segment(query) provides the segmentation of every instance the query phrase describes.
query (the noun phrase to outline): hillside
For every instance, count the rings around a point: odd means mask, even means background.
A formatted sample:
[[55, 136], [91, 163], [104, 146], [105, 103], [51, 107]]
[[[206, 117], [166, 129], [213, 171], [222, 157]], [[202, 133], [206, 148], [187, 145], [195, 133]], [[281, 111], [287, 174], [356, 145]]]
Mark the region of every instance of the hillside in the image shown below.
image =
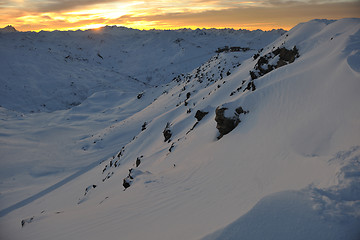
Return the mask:
[[[98, 77], [107, 74], [112, 61], [99, 64], [104, 70], [86, 65], [96, 73], [95, 77], [109, 82], [108, 88], [83, 83], [89, 90], [75, 106], [59, 104], [62, 98], [43, 111], [30, 114], [24, 112], [36, 105], [27, 101], [7, 102], [1, 98], [1, 135], [2, 167], [1, 200], [4, 207], [0, 212], [1, 236], [5, 239], [98, 239], [102, 238], [133, 239], [324, 239], [358, 239], [360, 220], [359, 162], [360, 152], [360, 111], [359, 107], [360, 73], [360, 19], [343, 19], [338, 21], [316, 20], [300, 24], [268, 43], [265, 36], [252, 37], [250, 42], [241, 34], [234, 36], [234, 43], [217, 42], [209, 37], [191, 51], [190, 58], [196, 56], [195, 50], [205, 48], [211, 55], [180, 68], [176, 67], [160, 76], [153, 72], [150, 78], [144, 78], [132, 60], [140, 59], [138, 64], [153, 69], [159, 63], [150, 58], [168, 63], [167, 54], [148, 57], [135, 51], [126, 63], [131, 78], [114, 83], [112, 77]], [[197, 31], [171, 32], [161, 34], [180, 34], [186, 43], [191, 35], [196, 47], [204, 36]], [[115, 45], [109, 43], [107, 50], [99, 52], [104, 61]], [[160, 40], [152, 36], [150, 49], [155, 49]], [[15, 58], [26, 51], [13, 52], [2, 50]], [[47, 79], [30, 75], [34, 84]], [[104, 38], [110, 29], [104, 29], [98, 40]], [[220, 37], [214, 29], [205, 35]], [[242, 49], [227, 49], [222, 46], [240, 46]], [[156, 36], [157, 32], [135, 32], [139, 34], [152, 34]], [[40, 67], [32, 62], [25, 66]], [[90, 72], [86, 78], [90, 79], [95, 75]], [[29, 96], [41, 96], [31, 91]], [[175, 76], [168, 74], [178, 69]], [[5, 76], [14, 77], [13, 71]], [[9, 37], [1, 34], [2, 39]], [[97, 50], [88, 53], [97, 54]]]
[[[249, 49], [244, 57], [249, 57], [257, 49], [269, 43], [285, 32], [281, 30], [267, 32], [225, 29], [162, 31], [142, 31], [120, 27], [106, 27], [99, 30], [68, 32], [21, 32], [0, 34], [1, 71], [0, 108], [2, 131], [0, 136], [2, 157], [0, 164], [1, 190], [0, 201], [3, 208], [32, 195], [70, 175], [107, 156], [109, 151], [117, 151], [117, 146], [129, 142], [138, 131], [138, 126], [130, 126], [115, 142], [105, 149], [97, 136], [100, 131], [125, 120], [146, 107], [171, 86], [164, 86], [176, 77], [181, 77], [210, 59], [216, 54], [216, 50], [225, 46], [241, 46]], [[230, 67], [240, 61], [235, 60], [225, 66]], [[143, 95], [141, 102], [136, 98]]]
[[0, 69], [1, 73], [0, 80], [2, 87], [0, 91], [0, 104], [5, 108], [26, 113], [31, 112], [49, 112], [71, 108], [78, 105], [93, 94], [100, 91], [115, 89], [124, 92], [139, 92], [152, 86], [165, 84], [178, 75], [185, 74], [200, 65], [214, 55], [217, 49], [226, 46], [236, 46], [257, 49], [269, 44], [286, 31], [280, 30], [267, 31], [269, 32], [223, 29], [196, 30], [158, 31], [143, 31], [121, 27], [109, 27], [96, 30], [79, 31], [31, 32], [0, 32], [0, 55]]

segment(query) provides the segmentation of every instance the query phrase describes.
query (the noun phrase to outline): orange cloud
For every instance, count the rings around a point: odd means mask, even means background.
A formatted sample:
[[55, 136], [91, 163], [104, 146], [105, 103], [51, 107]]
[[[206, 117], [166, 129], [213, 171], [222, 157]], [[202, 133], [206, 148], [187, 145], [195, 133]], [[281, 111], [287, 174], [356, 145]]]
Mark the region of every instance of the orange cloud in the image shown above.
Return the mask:
[[75, 29], [107, 25], [121, 25], [129, 27], [144, 29], [156, 28], [161, 29], [169, 29], [190, 27], [195, 28], [233, 28], [262, 29], [267, 30], [275, 28], [289, 29], [298, 23], [317, 18], [337, 19], [347, 17], [360, 17], [360, 2], [327, 2], [323, 0], [296, 1], [286, 0], [242, 1], [229, 0], [225, 1], [209, 0], [161, 0], [151, 1], [147, 0], [129, 1], [105, 0], [64, 0], [60, 1], [52, 0], [43, 1], [17, 0], [4, 1], [0, 0], [0, 25], [6, 26], [10, 24], [19, 30], [25, 31], [34, 30]]
[[178, 13], [158, 14], [138, 17], [133, 15], [125, 15], [112, 22], [115, 24], [136, 24], [136, 22], [150, 22], [154, 23], [153, 27], [160, 25], [169, 28], [180, 28], [184, 27], [201, 28], [224, 28], [229, 27], [236, 28], [257, 29], [270, 30], [274, 28], [280, 28], [289, 29], [300, 22], [307, 21], [316, 18], [320, 18], [337, 19], [347, 17], [360, 17], [360, 3], [357, 2], [353, 3], [340, 3], [318, 4], [313, 5], [305, 4], [296, 4], [292, 3], [287, 5], [279, 6], [275, 8], [263, 7], [241, 7], [222, 10], [215, 10], [196, 13], [187, 12], [183, 13]]

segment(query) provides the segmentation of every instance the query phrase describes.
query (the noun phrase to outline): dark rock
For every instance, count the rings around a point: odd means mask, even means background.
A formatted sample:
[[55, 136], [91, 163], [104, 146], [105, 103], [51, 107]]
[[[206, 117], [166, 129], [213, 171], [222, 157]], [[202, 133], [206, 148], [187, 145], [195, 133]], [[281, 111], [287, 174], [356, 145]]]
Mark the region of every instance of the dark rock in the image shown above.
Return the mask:
[[141, 99], [143, 97], [144, 93], [140, 93], [137, 95], [137, 99]]
[[189, 91], [186, 95], [186, 98], [189, 99], [191, 95], [191, 93]]
[[21, 220], [21, 224], [23, 228], [25, 224], [31, 223], [34, 219], [34, 217], [30, 217], [32, 218], [29, 218]]
[[240, 107], [236, 108], [234, 113], [232, 117], [226, 117], [225, 115], [225, 111], [229, 109], [225, 107], [217, 107], [215, 111], [216, 117], [215, 115], [215, 120], [217, 123], [216, 129], [217, 128], [220, 134], [217, 139], [223, 138], [222, 137], [230, 132], [241, 122], [239, 116], [240, 114], [244, 114], [248, 113], [242, 109], [244, 108]]
[[[254, 68], [255, 71], [250, 71], [250, 75], [252, 80], [254, 80], [278, 68], [294, 62], [297, 57], [298, 59], [299, 55], [298, 49], [294, 45], [293, 49], [287, 49], [284, 47], [275, 49], [272, 52], [260, 57], [257, 62]], [[279, 56], [279, 58], [278, 62], [274, 65], [269, 64], [269, 59], [273, 59], [275, 56]], [[255, 57], [254, 56], [254, 60], [259, 57], [257, 54], [255, 59]]]
[[107, 166], [106, 164], [102, 172], [103, 173], [107, 170]]
[[186, 134], [186, 135], [189, 134], [193, 129], [194, 131], [194, 129], [198, 124], [200, 122], [197, 121], [193, 126]]
[[136, 167], [138, 167], [141, 163], [141, 162], [140, 158], [137, 158], [136, 161]]
[[145, 123], [142, 125], [142, 127], [141, 131], [142, 131], [146, 130], [147, 122], [143, 122]]
[[279, 59], [277, 63], [276, 68], [277, 68], [287, 65], [287, 62], [281, 59]]
[[279, 55], [280, 59], [281, 60], [290, 63], [294, 62], [294, 60], [298, 57], [299, 57], [298, 49], [294, 45], [293, 49], [289, 50], [285, 48], [280, 48], [276, 49], [273, 53], [276, 55]]
[[124, 178], [123, 181], [123, 187], [125, 188], [124, 191], [129, 187], [130, 187], [130, 183], [128, 182], [126, 178]]
[[199, 121], [201, 121], [203, 118], [204, 117], [208, 114], [208, 112], [204, 112], [200, 110], [198, 110], [195, 115], [195, 118]]
[[173, 152], [172, 151], [175, 146], [174, 145], [174, 142], [169, 149], [169, 152]]
[[255, 91], [256, 89], [256, 85], [255, 87], [254, 81], [250, 81], [247, 86], [244, 90], [244, 91], [247, 90]]
[[168, 122], [163, 132], [164, 138], [164, 142], [167, 142], [169, 139], [170, 141], [170, 139], [172, 135], [172, 133], [170, 129], [170, 123]]
[[123, 153], [125, 150], [123, 146], [121, 150], [118, 154], [117, 157], [120, 158], [123, 154]]
[[[93, 187], [94, 189], [98, 186], [94, 184], [89, 186], [85, 189], [85, 191], [84, 196], [88, 194], [88, 193]], [[108, 174], [109, 176], [109, 173]]]
[[239, 121], [238, 119], [230, 118], [225, 117], [225, 110], [229, 109], [227, 108], [221, 107], [217, 107], [215, 111], [216, 114], [215, 119], [216, 123], [217, 121], [217, 125], [216, 127], [218, 130], [220, 134], [218, 137], [218, 139], [222, 138], [222, 137], [230, 132], [238, 125]]
[[254, 80], [258, 78], [255, 72], [251, 71], [249, 72], [252, 80]]
[[245, 113], [245, 112], [241, 106], [237, 108], [236, 107], [235, 112], [239, 115]]
[[268, 64], [268, 60], [266, 56], [261, 56], [263, 57], [260, 57], [257, 63], [259, 66], [263, 64]]

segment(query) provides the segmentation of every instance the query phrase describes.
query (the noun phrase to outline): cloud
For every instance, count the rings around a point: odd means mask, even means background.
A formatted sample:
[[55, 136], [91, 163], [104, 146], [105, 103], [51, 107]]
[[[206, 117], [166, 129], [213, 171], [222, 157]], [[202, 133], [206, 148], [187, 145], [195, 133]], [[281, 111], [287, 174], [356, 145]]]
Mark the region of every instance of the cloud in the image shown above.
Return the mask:
[[54, 19], [52, 18], [51, 17], [47, 15], [40, 16], [43, 18], [43, 19], [52, 20]]
[[34, 12], [59, 12], [67, 10], [71, 10], [93, 5], [100, 4], [115, 2], [120, 2], [117, 0], [50, 0], [44, 1], [26, 0], [24, 6], [23, 4], [23, 9], [27, 9]]
[[[224, 1], [192, 0], [152, 1], [148, 0], [136, 1], [92, 0], [19, 0], [6, 1], [0, 0], [0, 25], [13, 24], [18, 30], [30, 30], [75, 28], [94, 24], [123, 25], [138, 28], [182, 28], [187, 27], [198, 28], [225, 28], [225, 27], [254, 29], [259, 28], [265, 29], [280, 28], [289, 29], [298, 23], [317, 18], [337, 19], [347, 17], [360, 17], [360, 2], [331, 2], [323, 0], [308, 0], [304, 1], [282, 0], [239, 1], [231, 0]], [[24, 3], [21, 8], [13, 7], [20, 2]], [[27, 7], [30, 3], [33, 7]]]
[[247, 27], [256, 28], [254, 27], [262, 28], [266, 27], [268, 29], [276, 27], [289, 29], [300, 22], [304, 22], [316, 18], [320, 18], [337, 19], [347, 17], [360, 17], [360, 2], [337, 3], [317, 4], [309, 4], [288, 2], [275, 8], [263, 7], [238, 7], [220, 11], [214, 10], [195, 13], [188, 12], [182, 13], [157, 14], [148, 16], [143, 16], [139, 17], [128, 15], [118, 18], [119, 24], [140, 21], [144, 21], [158, 23], [167, 23], [168, 26], [179, 27], [193, 26], [209, 28], [212, 27], [226, 27], [243, 28]]
[[12, 1], [0, 0], [0, 7], [6, 7], [14, 5], [13, 4], [13, 2]]

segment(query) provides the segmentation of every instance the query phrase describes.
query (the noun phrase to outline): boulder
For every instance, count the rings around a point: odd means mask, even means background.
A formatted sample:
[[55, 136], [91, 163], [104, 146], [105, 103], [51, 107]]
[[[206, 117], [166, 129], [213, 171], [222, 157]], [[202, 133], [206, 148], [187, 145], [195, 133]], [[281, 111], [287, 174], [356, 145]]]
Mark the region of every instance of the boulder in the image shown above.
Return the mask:
[[172, 135], [172, 133], [170, 129], [170, 123], [167, 123], [167, 124], [164, 130], [163, 131], [164, 138], [164, 142], [167, 142], [169, 139], [170, 141], [170, 139]]
[[241, 122], [239, 118], [240, 114], [245, 114], [249, 112], [243, 110], [241, 106], [235, 109], [232, 114], [225, 114], [225, 112], [230, 110], [226, 107], [220, 106], [216, 108], [215, 112], [216, 116], [215, 115], [215, 120], [217, 124], [216, 128], [218, 129], [219, 133], [218, 139], [222, 138], [222, 137], [230, 132]]
[[140, 158], [137, 158], [136, 161], [136, 167], [138, 167], [141, 163], [141, 162]]
[[127, 180], [127, 178], [124, 178], [123, 181], [123, 186], [125, 189], [123, 190], [126, 190], [129, 186], [130, 188], [130, 184]]
[[205, 111], [198, 110], [195, 115], [195, 118], [199, 121], [201, 121], [203, 118], [204, 117], [209, 113], [207, 112], [203, 112]]
[[240, 121], [240, 119], [235, 117], [226, 117], [225, 115], [225, 111], [229, 109], [228, 108], [222, 107], [217, 107], [215, 111], [216, 116], [215, 117], [215, 121], [217, 122], [217, 126], [216, 127], [218, 130], [220, 134], [218, 137], [218, 139], [222, 138], [222, 137], [230, 132], [237, 126]]

